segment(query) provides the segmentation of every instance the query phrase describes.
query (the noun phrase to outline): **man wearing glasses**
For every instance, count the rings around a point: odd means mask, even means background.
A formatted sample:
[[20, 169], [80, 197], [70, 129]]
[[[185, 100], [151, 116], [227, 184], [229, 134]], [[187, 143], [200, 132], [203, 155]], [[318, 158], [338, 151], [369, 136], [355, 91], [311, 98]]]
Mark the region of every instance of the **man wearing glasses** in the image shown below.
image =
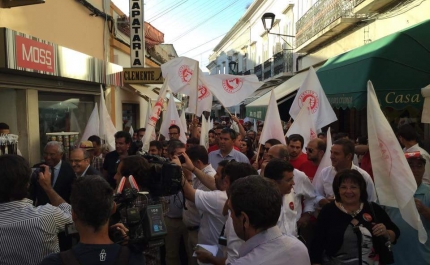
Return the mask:
[[299, 168], [299, 170], [304, 172], [309, 178], [311, 182], [312, 182], [321, 161], [325, 153], [326, 148], [326, 144], [322, 139], [318, 138], [310, 140], [306, 148], [307, 161], [302, 164]]
[[168, 130], [169, 130], [169, 136], [170, 140], [179, 140], [180, 136], [180, 130], [179, 126], [175, 125], [171, 125]]
[[[43, 152], [44, 162], [34, 165], [33, 168], [35, 168], [31, 177], [29, 191], [29, 198], [33, 201], [35, 206], [44, 205], [50, 203], [48, 196], [45, 191], [40, 185], [37, 177], [41, 169], [39, 169], [41, 165], [45, 165], [49, 167], [44, 169], [50, 171], [51, 175], [51, 184], [54, 190], [62, 199], [68, 203], [70, 203], [71, 188], [73, 183], [76, 178], [76, 175], [71, 165], [66, 161], [62, 160], [64, 150], [62, 144], [56, 141], [51, 141], [46, 144]], [[72, 245], [72, 241], [71, 238], [67, 238], [64, 232], [58, 233], [60, 250], [62, 251], [70, 249]]]
[[84, 149], [80, 148], [76, 148], [71, 152], [70, 157], [70, 162], [74, 171], [75, 172], [77, 177], [83, 177], [87, 175], [97, 175], [101, 176], [100, 172], [90, 165], [90, 157], [88, 151]]

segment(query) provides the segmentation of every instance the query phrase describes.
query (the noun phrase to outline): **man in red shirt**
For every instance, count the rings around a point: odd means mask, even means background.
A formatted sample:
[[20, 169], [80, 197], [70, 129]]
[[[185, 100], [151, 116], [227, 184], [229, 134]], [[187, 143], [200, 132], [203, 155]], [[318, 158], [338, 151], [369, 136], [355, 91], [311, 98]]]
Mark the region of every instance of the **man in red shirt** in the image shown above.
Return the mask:
[[315, 139], [311, 140], [307, 145], [306, 149], [307, 161], [302, 164], [299, 168], [299, 170], [304, 172], [309, 178], [312, 183], [312, 181], [321, 161], [325, 153], [326, 148], [326, 144], [325, 141], [319, 138]]
[[290, 161], [289, 161], [293, 166], [295, 169], [299, 169], [300, 166], [307, 161], [307, 157], [305, 153], [302, 152], [303, 147], [304, 143], [304, 139], [301, 135], [297, 134], [293, 134], [288, 137], [288, 146], [287, 144], [289, 154], [290, 156]]

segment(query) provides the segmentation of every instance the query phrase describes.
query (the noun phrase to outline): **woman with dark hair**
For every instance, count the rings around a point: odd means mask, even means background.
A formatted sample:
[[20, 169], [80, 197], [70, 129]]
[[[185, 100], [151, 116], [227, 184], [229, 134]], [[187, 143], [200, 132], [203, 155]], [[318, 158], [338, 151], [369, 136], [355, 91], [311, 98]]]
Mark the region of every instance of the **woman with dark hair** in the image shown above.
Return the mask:
[[241, 140], [239, 150], [240, 148], [240, 152], [242, 152], [249, 160], [252, 165], [256, 158], [256, 155], [253, 149], [253, 144], [251, 140], [247, 138], [245, 138]]
[[389, 264], [394, 262], [390, 258], [390, 244], [395, 243], [400, 234], [399, 230], [382, 208], [377, 204], [372, 202], [368, 203], [368, 195], [366, 189], [366, 183], [362, 175], [357, 170], [344, 170], [336, 174], [332, 185], [336, 200], [323, 207], [318, 217], [315, 237], [311, 245], [310, 254], [312, 264], [338, 265], [347, 264], [374, 264], [375, 260], [379, 260], [379, 264]]

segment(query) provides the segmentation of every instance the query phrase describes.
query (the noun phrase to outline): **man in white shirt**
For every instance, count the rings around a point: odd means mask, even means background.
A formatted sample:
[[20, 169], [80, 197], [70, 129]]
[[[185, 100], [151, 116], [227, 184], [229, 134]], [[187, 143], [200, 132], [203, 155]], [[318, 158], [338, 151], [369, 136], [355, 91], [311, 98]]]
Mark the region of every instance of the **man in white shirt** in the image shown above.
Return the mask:
[[[201, 219], [201, 215], [193, 201], [186, 200], [185, 205], [187, 209], [183, 211], [183, 215], [182, 215], [184, 224], [187, 226], [188, 234], [188, 248], [191, 252], [188, 256], [192, 256], [192, 252], [198, 241], [198, 234], [200, 229]], [[208, 154], [206, 148], [199, 145], [190, 147], [186, 152], [195, 167], [200, 170], [206, 175], [212, 178], [212, 181], [215, 182], [214, 177], [216, 173], [215, 169], [208, 163]], [[207, 187], [193, 174], [192, 177], [192, 187], [196, 190], [210, 191], [211, 190]], [[206, 233], [201, 236], [208, 236]]]
[[[306, 174], [294, 168], [293, 173], [294, 186], [292, 192], [283, 196], [283, 206], [279, 220], [280, 224], [284, 224], [283, 227], [282, 232], [290, 235], [297, 236], [298, 232], [297, 229], [301, 227], [305, 227], [309, 222], [311, 214], [314, 212], [314, 201], [316, 196], [314, 188]], [[268, 163], [273, 159], [280, 159], [289, 162], [289, 154], [287, 146], [282, 144], [278, 144], [271, 147], [268, 152], [266, 160], [262, 163], [262, 170], [260, 175], [271, 178], [266, 174], [265, 170]], [[304, 204], [303, 211], [302, 210], [302, 199]], [[268, 173], [272, 175], [272, 172]]]
[[430, 156], [428, 152], [419, 146], [418, 141], [419, 140], [418, 135], [415, 129], [409, 124], [405, 124], [398, 129], [397, 134], [400, 143], [404, 146], [403, 150], [405, 153], [416, 152], [420, 152], [420, 154], [426, 161], [425, 166], [425, 170], [422, 182], [426, 184], [430, 184]]
[[228, 205], [236, 234], [246, 242], [240, 247], [238, 259], [229, 264], [233, 265], [266, 264], [274, 265], [293, 264], [310, 264], [309, 256], [306, 246], [295, 237], [284, 235], [276, 225], [281, 211], [282, 201], [282, 196], [278, 188], [271, 182], [257, 175], [253, 175], [238, 180], [230, 187], [230, 194]]
[[323, 169], [319, 175], [315, 175], [313, 182], [317, 196], [315, 203], [321, 207], [334, 200], [334, 193], [332, 187], [333, 180], [338, 171], [346, 169], [355, 169], [363, 176], [366, 182], [367, 186], [368, 200], [375, 202], [377, 198], [374, 184], [369, 174], [352, 163], [355, 152], [355, 145], [350, 139], [339, 139], [332, 144], [331, 151], [331, 157], [332, 165]]
[[[185, 198], [195, 203], [196, 207], [202, 214], [198, 239], [198, 244], [214, 245], [218, 245], [218, 240], [222, 229], [227, 220], [226, 212], [224, 210], [227, 199], [226, 191], [229, 189], [230, 185], [240, 178], [255, 174], [256, 172], [249, 163], [241, 163], [234, 161], [224, 161], [219, 164], [215, 178], [215, 183], [218, 190], [208, 191], [204, 191], [193, 188], [190, 183], [184, 181], [184, 192]], [[195, 167], [191, 166], [188, 156], [184, 155], [186, 162], [183, 167], [192, 171], [203, 183], [208, 182], [203, 178], [207, 178], [209, 176], [199, 173], [202, 171]], [[199, 260], [203, 262], [209, 262], [217, 264], [225, 262], [226, 257], [205, 256], [201, 258], [198, 253]]]

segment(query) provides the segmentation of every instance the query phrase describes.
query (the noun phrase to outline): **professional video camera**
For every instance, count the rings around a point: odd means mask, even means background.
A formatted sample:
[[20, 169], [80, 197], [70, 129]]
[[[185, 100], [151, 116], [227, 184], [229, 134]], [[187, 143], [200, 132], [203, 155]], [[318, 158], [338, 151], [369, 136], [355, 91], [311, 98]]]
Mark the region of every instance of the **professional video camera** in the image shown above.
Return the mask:
[[[148, 192], [141, 192], [132, 175], [128, 177], [131, 188], [123, 189], [126, 179], [124, 176], [119, 185], [114, 199], [118, 206], [118, 211], [124, 224], [129, 230], [128, 234], [129, 238], [128, 243], [139, 248], [160, 246], [164, 244], [164, 237], [167, 233], [163, 215], [163, 201], [167, 204], [162, 196], [168, 196], [177, 194], [181, 189], [182, 171], [181, 167], [164, 158], [145, 154], [143, 156], [150, 164]], [[117, 237], [112, 239], [117, 242]]]

